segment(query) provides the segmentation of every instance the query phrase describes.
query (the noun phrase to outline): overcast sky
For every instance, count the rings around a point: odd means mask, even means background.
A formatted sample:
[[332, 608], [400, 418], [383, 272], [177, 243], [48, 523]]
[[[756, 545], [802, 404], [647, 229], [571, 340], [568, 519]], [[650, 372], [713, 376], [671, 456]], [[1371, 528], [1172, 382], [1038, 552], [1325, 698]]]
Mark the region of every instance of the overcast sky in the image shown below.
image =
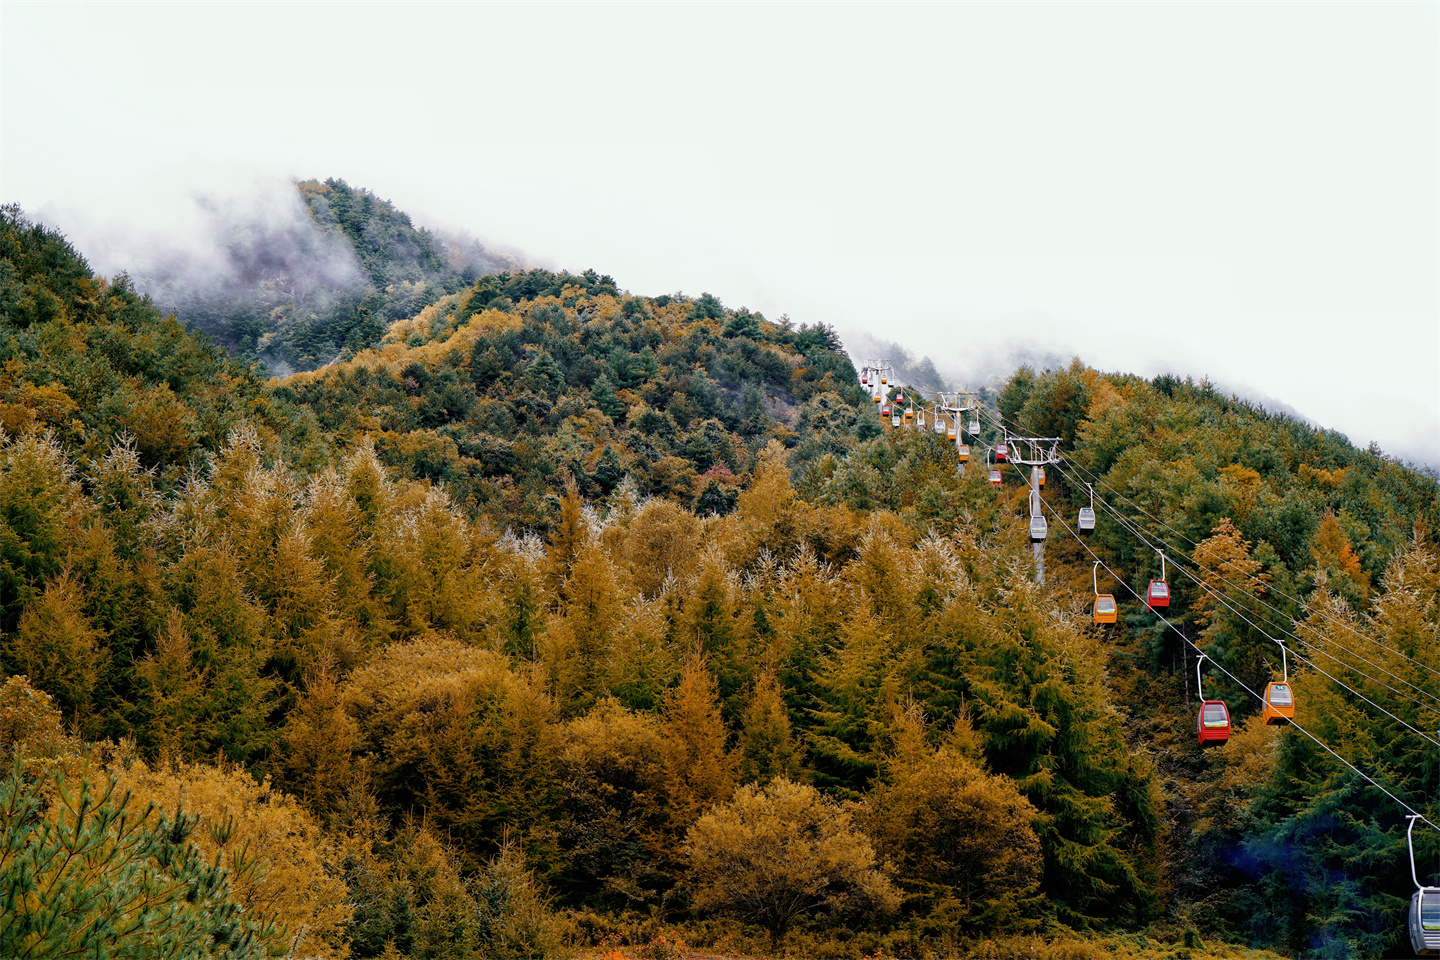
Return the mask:
[[341, 177], [393, 201], [423, 225], [460, 228], [572, 272], [593, 267], [637, 294], [712, 292], [728, 304], [899, 341], [973, 384], [1009, 373], [1015, 356], [1078, 356], [1098, 369], [1199, 375], [1398, 455], [1440, 466], [1440, 19], [1435, 3], [800, 5], [30, 4], [3, 3], [3, 105], [0, 198], [63, 230], [88, 254], [115, 226], [181, 229], [197, 191], [232, 195], [286, 178]]

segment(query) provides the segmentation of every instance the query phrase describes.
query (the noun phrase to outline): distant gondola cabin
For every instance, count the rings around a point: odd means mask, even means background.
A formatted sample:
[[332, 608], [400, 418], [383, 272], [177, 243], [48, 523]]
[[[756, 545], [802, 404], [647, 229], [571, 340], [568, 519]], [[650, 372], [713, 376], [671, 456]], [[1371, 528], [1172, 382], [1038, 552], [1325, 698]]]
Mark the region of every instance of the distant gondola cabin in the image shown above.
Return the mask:
[[1002, 477], [1001, 472], [997, 469], [991, 469], [989, 472], [988, 479], [991, 486], [997, 488], [1002, 487]]
[[1029, 531], [1029, 538], [1032, 543], [1038, 543], [1043, 542], [1046, 538], [1048, 526], [1044, 516], [1034, 516], [1030, 518]]
[[959, 444], [956, 449], [957, 451], [957, 459], [962, 463], [968, 462], [970, 458], [970, 447], [966, 444]]
[[1081, 534], [1093, 532], [1095, 528], [1096, 515], [1094, 509], [1089, 507], [1082, 507], [1079, 512], [1077, 527]]
[[1006, 442], [1002, 441], [997, 443], [994, 449], [994, 457], [997, 462], [1004, 462], [1008, 460], [1008, 446]]
[[1216, 700], [1206, 700], [1202, 704], [1197, 715], [1197, 730], [1198, 742], [1202, 747], [1219, 745], [1228, 741], [1230, 734], [1230, 718], [1224, 701]]

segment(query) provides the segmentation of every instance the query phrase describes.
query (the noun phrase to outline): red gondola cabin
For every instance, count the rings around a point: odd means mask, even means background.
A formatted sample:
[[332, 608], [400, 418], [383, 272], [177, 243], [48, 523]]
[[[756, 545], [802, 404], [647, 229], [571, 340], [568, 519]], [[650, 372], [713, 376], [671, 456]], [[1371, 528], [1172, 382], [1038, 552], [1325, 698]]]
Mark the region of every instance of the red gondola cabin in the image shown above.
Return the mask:
[[1224, 701], [1216, 700], [1205, 700], [1202, 704], [1197, 715], [1197, 733], [1199, 745], [1203, 747], [1220, 745], [1228, 741], [1230, 734], [1230, 718]]
[[991, 469], [988, 476], [989, 482], [992, 487], [998, 488], [1002, 486], [1002, 477], [1000, 471], [997, 469]]
[[1151, 580], [1149, 584], [1146, 596], [1146, 604], [1150, 609], [1167, 608], [1170, 603], [1170, 594], [1166, 580]]
[[997, 443], [994, 449], [994, 459], [998, 462], [1008, 462], [1008, 444], [1002, 441]]

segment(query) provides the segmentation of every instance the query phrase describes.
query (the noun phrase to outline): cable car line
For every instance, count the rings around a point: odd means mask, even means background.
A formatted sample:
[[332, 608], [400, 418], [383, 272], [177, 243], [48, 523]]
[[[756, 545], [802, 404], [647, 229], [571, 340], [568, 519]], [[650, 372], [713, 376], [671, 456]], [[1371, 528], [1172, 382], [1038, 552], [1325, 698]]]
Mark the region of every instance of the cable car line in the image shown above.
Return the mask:
[[[1378, 679], [1367, 674], [1324, 649], [1314, 641], [1266, 619], [1267, 625], [1326, 657], [1339, 663], [1368, 680], [1439, 716], [1440, 710]], [[1170, 562], [1198, 586], [1271, 641], [1276, 640], [1225, 595], [1216, 591], [1183, 565], [1172, 558]], [[1422, 688], [1338, 642], [1332, 640], [1335, 646], [1356, 659], [1415, 691], [1440, 703], [1440, 696]], [[1120, 525], [1143, 543], [1153, 548], [1139, 524], [1125, 517], [1102, 499], [1101, 505], [1112, 512]], [[1233, 582], [1217, 578], [1233, 586]]]
[[[1112, 487], [1092, 472], [1073, 460], [1067, 460], [1066, 465], [1090, 478], [1088, 482], [1097, 483], [1193, 547], [1199, 548], [1199, 544], [1161, 519], [1156, 517], [1142, 506]], [[1440, 670], [1391, 648], [1324, 610], [1317, 608], [1316, 612], [1323, 618], [1371, 644], [1397, 655], [1423, 670], [1440, 677]], [[1275, 588], [1271, 584], [1270, 592], [1301, 607], [1307, 606], [1304, 601]], [[1289, 616], [1264, 599], [1256, 597], [1255, 602], [1262, 604], [1281, 616]]]
[[[1418, 955], [1440, 953], [1440, 887], [1421, 886], [1416, 873], [1412, 834], [1415, 822], [1419, 820], [1436, 829], [1440, 828], [1303, 726], [1294, 720], [1295, 706], [1293, 692], [1289, 685], [1287, 646], [1253, 622], [1216, 589], [1194, 575], [1181, 564], [1174, 564], [1207, 594], [1224, 605], [1262, 635], [1281, 648], [1284, 677], [1282, 683], [1268, 682], [1263, 695], [1257, 694], [1221, 665], [1211, 660], [1219, 671], [1243, 691], [1261, 702], [1264, 723], [1291, 725], [1355, 774], [1386, 796], [1407, 813], [1409, 822], [1406, 835], [1412, 878], [1417, 890], [1411, 897], [1408, 928], [1411, 944]], [[1144, 598], [1127, 582], [1116, 574], [1052, 506], [1051, 511], [1064, 530], [1093, 558], [1095, 566], [1096, 622], [1099, 623], [1098, 569], [1102, 566], [1169, 629], [1175, 631], [1197, 655], [1197, 686], [1202, 702], [1197, 717], [1197, 735], [1200, 745], [1229, 742], [1231, 724], [1227, 706], [1223, 700], [1205, 701], [1203, 691], [1203, 664], [1209, 657], [1156, 608], [1168, 607], [1169, 591], [1165, 576], [1166, 553], [1153, 544], [1139, 521], [1124, 517], [1117, 508], [1101, 499], [1102, 505], [1113, 512], [1124, 531], [1160, 554], [1162, 564], [1160, 584], [1162, 592], [1156, 593], [1156, 581], [1151, 581]], [[1322, 607], [1315, 607], [1312, 612], [1382, 649], [1436, 675], [1440, 672], [1374, 639], [1335, 617]], [[1383, 708], [1297, 653], [1297, 658], [1340, 687], [1352, 693], [1433, 744], [1440, 743]], [[1434, 712], [1433, 708], [1367, 675], [1305, 638], [1282, 628], [1282, 632], [1358, 674], [1398, 695]], [[1164, 528], [1197, 549], [1200, 545], [1155, 516], [1077, 464], [1080, 470]], [[1031, 538], [1034, 542], [1035, 516], [1044, 522], [1041, 507], [1048, 506], [1039, 493], [1039, 484], [1031, 477]], [[1428, 696], [1434, 696], [1332, 640], [1343, 651]], [[1288, 622], [1297, 623], [1289, 615], [1269, 603], [1242, 590], [1242, 594]], [[1087, 529], [1094, 530], [1094, 485], [1086, 483], [1092, 497], [1088, 516], [1083, 508], [1076, 524], [1089, 523]], [[986, 458], [1001, 462], [1007, 461], [1003, 442], [992, 448], [996, 456]], [[996, 411], [995, 417], [1001, 429], [1002, 442], [1010, 440], [1003, 424], [1006, 419]], [[1281, 591], [1273, 591], [1303, 609], [1307, 605]], [[991, 484], [999, 487], [1000, 471], [991, 470]], [[1043, 542], [1035, 548], [1043, 570]], [[1151, 534], [1155, 541], [1168, 549], [1170, 545], [1161, 537]], [[1060, 462], [1052, 448], [1049, 461], [1058, 467]], [[1223, 576], [1216, 576], [1220, 582], [1233, 587]], [[1253, 611], [1258, 618], [1269, 619], [1257, 611]], [[1163, 594], [1164, 602], [1156, 602]]]
[[[1318, 673], [1326, 677], [1339, 686], [1353, 694], [1385, 715], [1433, 745], [1440, 746], [1440, 740], [1417, 728], [1402, 718], [1396, 715], [1344, 682], [1321, 668], [1312, 660], [1296, 652], [1296, 657], [1302, 662], [1307, 664]], [[1283, 643], [1249, 618], [1226, 597], [1195, 576], [1195, 574], [1180, 564], [1172, 560], [1171, 563], [1194, 582], [1198, 587], [1234, 613], [1268, 640], [1283, 647]], [[1319, 647], [1311, 641], [1283, 629], [1277, 631], [1285, 634], [1337, 662], [1370, 681], [1389, 690], [1393, 693], [1440, 717], [1439, 710], [1404, 693], [1387, 684], [1360, 671]], [[1143, 531], [1136, 525], [1129, 525], [1122, 516], [1121, 521], [1126, 530], [1146, 545], [1150, 546]], [[1127, 582], [1125, 586], [1149, 609], [1153, 612], [1155, 608], [1151, 606], [1146, 598], [1142, 598]], [[1111, 614], [1107, 613], [1105, 620], [1101, 620], [1097, 601], [1096, 614], [1096, 623], [1105, 622], [1114, 622]], [[1054, 507], [1045, 502], [1042, 496], [1041, 503], [1050, 508], [1051, 512], [1055, 512]], [[1383, 672], [1389, 673], [1377, 665], [1370, 664]], [[1101, 596], [1098, 592], [1098, 585], [1095, 591], [1097, 597]], [[1063, 523], [1062, 519], [1057, 515], [1056, 519]], [[1169, 625], [1168, 619], [1161, 617], [1165, 622]], [[1389, 675], [1404, 682], [1402, 678]], [[1182, 632], [1181, 637], [1189, 642]], [[1267, 703], [1262, 696], [1262, 702]]]
[[[1142, 534], [1140, 524], [1132, 518], [1126, 517], [1117, 507], [1101, 498], [1100, 506], [1110, 512], [1121, 526], [1136, 536], [1152, 549], [1156, 549], [1151, 539], [1167, 547], [1173, 546], [1148, 531]], [[1372, 661], [1350, 648], [1333, 639], [1332, 643], [1359, 661], [1372, 667], [1404, 685], [1440, 703], [1440, 696], [1414, 684], [1403, 677]], [[1324, 612], [1320, 607], [1309, 608], [1322, 614], [1329, 622], [1343, 626], [1352, 633], [1364, 639], [1385, 652], [1399, 657], [1439, 677], [1439, 672], [1405, 655], [1399, 651], [1367, 636], [1363, 633]], [[1244, 592], [1245, 599], [1255, 604], [1262, 606], [1276, 616], [1285, 620], [1291, 619], [1283, 611], [1259, 597]], [[1284, 627], [1278, 625], [1269, 617], [1264, 617], [1274, 630], [1285, 633], [1298, 641], [1306, 644], [1312, 648], [1318, 648], [1314, 641], [1298, 635]], [[1376, 683], [1389, 689], [1407, 699], [1414, 699], [1382, 682], [1371, 677], [1358, 670], [1354, 671]], [[1243, 591], [1243, 586], [1218, 574], [1213, 579]], [[1173, 553], [1170, 558], [1171, 563], [1178, 567], [1192, 580], [1196, 579], [1194, 574], [1175, 561]], [[1338, 662], [1344, 662], [1327, 653], [1325, 654]], [[1265, 616], [1253, 610], [1251, 612], [1258, 616]], [[1260, 630], [1257, 625], [1247, 619], [1250, 624]], [[1075, 479], [1068, 478], [1073, 485]], [[1301, 606], [1309, 607], [1308, 603]]]
[[[1266, 622], [1271, 628], [1303, 644], [1308, 648], [1340, 664], [1356, 674], [1439, 717], [1440, 710], [1362, 671], [1326, 650], [1314, 641], [1275, 624]], [[1183, 565], [1171, 559], [1171, 563], [1200, 588], [1272, 642], [1281, 642], [1252, 620], [1225, 595], [1215, 590]], [[1296, 652], [1296, 656], [1324, 675], [1438, 746], [1440, 741], [1418, 730], [1320, 668], [1312, 661]], [[1440, 697], [1415, 685], [1337, 642], [1335, 645], [1355, 658], [1416, 691], [1440, 702]], [[1152, 546], [1139, 526], [1116, 512], [1116, 518], [1125, 529], [1147, 546]], [[1113, 511], [1114, 507], [1101, 503]]]
[[[1351, 770], [1388, 797], [1409, 814], [1435, 828], [1440, 829], [1431, 821], [1361, 770], [1302, 725], [1292, 720], [1289, 725], [1320, 746]], [[1119, 578], [1057, 512], [1056, 520], [1099, 564], [1139, 600], [1140, 596], [1127, 582]], [[1217, 662], [1210, 658], [1215, 667], [1241, 689], [1264, 704], [1263, 697], [1252, 690]], [[1205, 655], [1202, 650], [1162, 614], [1151, 610], [1152, 613], [1180, 636], [1183, 641], [1196, 651], [1197, 655]]]
[[[1285, 635], [1304, 645], [1310, 651], [1323, 655], [1370, 682], [1381, 687], [1431, 713], [1440, 716], [1440, 710], [1368, 674], [1324, 649], [1310, 639], [1297, 634], [1264, 618], [1272, 630]], [[1253, 620], [1229, 598], [1216, 591], [1183, 565], [1173, 560], [1170, 561], [1194, 583], [1267, 639], [1278, 644], [1278, 640]], [[1173, 547], [1161, 538], [1142, 528], [1139, 522], [1126, 516], [1113, 504], [1109, 503], [1102, 497], [1100, 501], [1102, 507], [1110, 512], [1124, 530], [1134, 536], [1147, 547], [1161, 553], [1162, 563], [1165, 554], [1154, 545], [1158, 543], [1167, 548]], [[1297, 651], [1296, 657], [1341, 687], [1355, 695], [1405, 727], [1420, 735], [1432, 744], [1440, 745], [1440, 741], [1419, 730], [1350, 686], [1319, 667], [1313, 660], [1304, 656]], [[1387, 676], [1427, 697], [1440, 702], [1440, 697], [1414, 684], [1345, 646], [1332, 640], [1334, 644], [1347, 654]], [[1163, 521], [1157, 518], [1102, 480], [1101, 485], [1182, 539], [1193, 545], [1198, 546], [1195, 542]], [[992, 416], [1003, 431], [1007, 423], [1018, 431], [1023, 429], [1022, 425], [996, 414]], [[1260, 603], [1271, 612], [1287, 620], [1288, 616], [1274, 606], [1245, 593], [1244, 596]], [[1099, 599], [1097, 601], [1096, 624], [1114, 622], [1114, 614], [1108, 609], [1102, 617], [1098, 610]], [[1388, 653], [1404, 654], [1371, 640], [1375, 645], [1379, 646]], [[1066, 466], [1071, 466], [1090, 476], [1095, 476], [1072, 462], [1067, 461]], [[1240, 586], [1218, 575], [1215, 579], [1233, 587]], [[1126, 588], [1134, 593], [1134, 589], [1126, 582]], [[1147, 600], [1143, 600], [1147, 608], [1153, 609]], [[986, 416], [991, 416], [990, 411], [984, 410]], [[1055, 508], [1047, 504], [1053, 513]], [[1359, 636], [1365, 636], [1350, 628]], [[1096, 596], [1100, 597], [1097, 587]], [[1024, 479], [1022, 471], [1020, 479]], [[1091, 492], [1093, 498], [1093, 486]]]

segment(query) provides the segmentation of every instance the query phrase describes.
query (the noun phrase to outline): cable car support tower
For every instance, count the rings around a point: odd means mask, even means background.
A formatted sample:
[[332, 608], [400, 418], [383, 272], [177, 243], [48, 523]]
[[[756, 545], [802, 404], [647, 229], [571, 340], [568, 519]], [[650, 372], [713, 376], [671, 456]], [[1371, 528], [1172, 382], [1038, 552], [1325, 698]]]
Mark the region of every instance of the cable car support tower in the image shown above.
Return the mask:
[[[979, 404], [974, 395], [964, 392], [940, 392], [936, 399], [936, 407], [938, 411], [949, 416], [949, 422], [954, 425], [953, 437], [959, 462], [958, 472], [965, 473], [965, 463], [969, 455], [969, 448], [965, 441], [965, 434], [978, 435], [980, 427], [978, 419]], [[970, 415], [967, 423], [965, 418], [966, 414]]]
[[1045, 482], [1045, 466], [1061, 464], [1062, 460], [1059, 454], [1061, 438], [1017, 437], [1006, 435], [1005, 440], [1009, 446], [1008, 461], [1017, 465], [1030, 467], [1029, 490], [1030, 517], [1029, 524], [1030, 536], [1036, 568], [1035, 583], [1044, 585], [1045, 581], [1044, 550], [1048, 526], [1042, 511], [1040, 488]]

